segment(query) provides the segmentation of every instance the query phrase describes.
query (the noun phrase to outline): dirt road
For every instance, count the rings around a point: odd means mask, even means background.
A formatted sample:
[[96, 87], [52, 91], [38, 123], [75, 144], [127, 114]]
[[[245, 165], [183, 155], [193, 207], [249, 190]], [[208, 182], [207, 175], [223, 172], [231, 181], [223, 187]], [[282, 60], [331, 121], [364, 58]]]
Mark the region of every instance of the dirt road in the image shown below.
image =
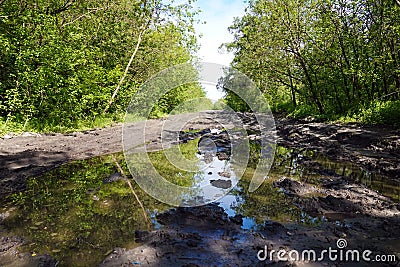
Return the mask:
[[[380, 126], [362, 126], [351, 124], [334, 124], [286, 119], [276, 115], [275, 120], [279, 144], [290, 147], [302, 147], [315, 150], [326, 155], [331, 159], [349, 161], [356, 163], [368, 169], [385, 173], [394, 179], [400, 179], [400, 129]], [[87, 158], [122, 151], [122, 124], [111, 127], [88, 131], [65, 134], [31, 134], [31, 136], [16, 136], [12, 138], [0, 140], [0, 196], [24, 189], [24, 182], [26, 178], [43, 173], [58, 166], [63, 163], [74, 160]], [[218, 122], [214, 120], [220, 111], [205, 111], [198, 114], [198, 118], [188, 122], [182, 130], [193, 129], [219, 128]], [[157, 146], [165, 119], [148, 120], [145, 136], [147, 140]], [[257, 125], [254, 118], [251, 114], [238, 114], [247, 129], [258, 131]], [[143, 123], [136, 123], [129, 126], [134, 135], [141, 136]], [[132, 139], [131, 146], [141, 145], [142, 138]], [[174, 123], [179, 124], [187, 117], [178, 115]], [[175, 128], [169, 121], [169, 128]]]
[[[138, 233], [138, 241], [143, 245], [132, 250], [116, 249], [103, 262], [103, 266], [127, 266], [136, 262], [141, 264], [147, 262], [147, 266], [157, 266], [161, 263], [172, 266], [179, 262], [183, 266], [202, 266], [213, 264], [220, 266], [231, 265], [265, 266], [275, 261], [259, 262], [255, 256], [258, 251], [264, 248], [303, 249], [314, 248], [320, 251], [335, 243], [337, 238], [345, 238], [355, 248], [362, 249], [366, 246], [380, 253], [393, 253], [399, 257], [399, 235], [400, 205], [372, 190], [351, 180], [347, 177], [335, 174], [319, 187], [287, 178], [283, 178], [273, 183], [289, 196], [296, 205], [309, 214], [324, 215], [327, 221], [316, 227], [309, 227], [297, 224], [283, 225], [279, 223], [267, 220], [263, 230], [254, 233], [240, 229], [240, 218], [228, 218], [224, 212], [215, 207], [207, 206], [194, 209], [176, 209], [160, 215], [157, 220], [166, 227], [160, 230]], [[391, 180], [400, 180], [400, 129], [380, 126], [363, 126], [351, 124], [330, 124], [313, 121], [290, 120], [276, 115], [277, 144], [287, 147], [313, 150], [324, 155], [333, 160], [351, 162], [371, 171], [383, 173]], [[69, 161], [122, 151], [122, 125], [116, 125], [112, 127], [68, 134], [49, 134], [17, 136], [0, 141], [0, 197], [24, 190], [27, 177], [41, 174]], [[221, 128], [215, 118], [222, 114], [218, 111], [205, 111], [181, 128], [187, 117], [178, 115], [174, 123], [161, 119], [148, 121], [145, 136], [149, 146], [158, 149], [161, 145], [161, 131], [163, 124], [167, 123], [170, 130], [206, 129]], [[0, 256], [7, 259], [18, 259], [23, 263], [31, 263], [35, 266], [55, 266], [55, 260], [49, 256], [32, 257], [30, 254], [23, 257], [18, 256], [17, 248], [23, 241], [18, 237], [0, 237]], [[143, 144], [142, 122], [128, 125], [132, 135], [139, 137], [130, 140], [129, 146], [135, 147]], [[259, 134], [259, 129], [254, 117], [250, 114], [238, 114], [247, 130], [253, 134]], [[320, 168], [311, 160], [305, 160], [303, 164], [308, 164], [310, 168]], [[293, 263], [283, 263], [277, 266], [293, 266]], [[190, 218], [190, 223], [182, 222], [182, 218]], [[193, 231], [193, 225], [195, 221], [199, 226]], [[304, 266], [308, 263], [300, 262], [296, 266]], [[330, 170], [323, 169], [323, 174]]]

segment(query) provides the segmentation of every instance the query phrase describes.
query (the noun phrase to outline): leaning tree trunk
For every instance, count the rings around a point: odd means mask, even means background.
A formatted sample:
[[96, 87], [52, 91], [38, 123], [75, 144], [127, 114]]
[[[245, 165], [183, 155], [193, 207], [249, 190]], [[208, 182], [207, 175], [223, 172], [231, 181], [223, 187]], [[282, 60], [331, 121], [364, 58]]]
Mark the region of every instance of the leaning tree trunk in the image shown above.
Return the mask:
[[113, 102], [119, 91], [126, 77], [130, 67], [136, 55], [140, 45], [144, 31], [143, 31], [139, 34], [138, 39], [135, 49], [132, 54], [123, 74], [123, 75], [120, 80], [109, 101], [103, 112], [104, 115], [108, 110]]

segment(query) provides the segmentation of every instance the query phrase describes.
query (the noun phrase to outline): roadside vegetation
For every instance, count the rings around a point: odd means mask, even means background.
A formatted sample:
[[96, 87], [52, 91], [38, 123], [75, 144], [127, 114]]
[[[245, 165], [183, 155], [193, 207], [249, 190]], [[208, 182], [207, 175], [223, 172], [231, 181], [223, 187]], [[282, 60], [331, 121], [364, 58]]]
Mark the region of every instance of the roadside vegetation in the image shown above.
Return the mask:
[[[10, 132], [34, 131], [45, 132], [63, 132], [100, 127], [123, 121], [126, 108], [140, 86], [148, 79], [161, 70], [180, 63], [196, 62], [197, 38], [193, 25], [198, 22], [199, 11], [194, 8], [192, 0], [178, 4], [160, 0], [122, 1], [42, 0], [2, 0], [0, 4], [0, 136]], [[311, 117], [332, 121], [400, 125], [400, 7], [396, 1], [366, 0], [329, 0], [294, 0], [284, 1], [250, 0], [243, 17], [236, 19], [229, 29], [234, 37], [233, 42], [222, 45], [235, 54], [232, 67], [248, 75], [266, 96], [274, 112], [282, 112], [296, 118]], [[180, 87], [170, 92], [154, 106], [151, 118], [178, 112], [191, 111], [190, 105], [180, 106], [183, 101], [204, 97], [205, 93], [200, 85], [196, 83]], [[203, 108], [210, 109], [223, 109], [226, 104], [238, 111], [245, 111], [249, 108], [235, 95], [228, 91], [225, 99], [214, 104], [205, 99], [194, 103], [193, 111]]]
[[[148, 78], [167, 67], [177, 64], [195, 61], [194, 53], [197, 48], [197, 37], [193, 28], [198, 12], [192, 5], [192, 1], [180, 4], [169, 4], [165, 1], [153, 0], [134, 1], [118, 0], [97, 1], [65, 0], [48, 1], [42, 0], [28, 0], [24, 1], [6, 0], [0, 3], [0, 133], [11, 131], [66, 131], [107, 125], [114, 121], [121, 121], [127, 106], [139, 86]], [[156, 117], [169, 109], [173, 109], [176, 99], [183, 100], [205, 95], [202, 88], [197, 84], [182, 87], [169, 93], [154, 110]]]
[[[368, 0], [352, 0], [348, 1], [338, 0], [295, 0], [283, 1], [251, 0], [246, 10], [244, 16], [236, 19], [229, 29], [234, 36], [234, 41], [224, 45], [228, 50], [234, 52], [235, 56], [232, 66], [250, 77], [267, 97], [273, 111], [286, 113], [297, 118], [311, 116], [322, 119], [373, 123], [400, 124], [400, 6], [394, 1]], [[246, 106], [233, 93], [229, 92], [226, 100], [229, 105], [237, 110], [246, 110]]]

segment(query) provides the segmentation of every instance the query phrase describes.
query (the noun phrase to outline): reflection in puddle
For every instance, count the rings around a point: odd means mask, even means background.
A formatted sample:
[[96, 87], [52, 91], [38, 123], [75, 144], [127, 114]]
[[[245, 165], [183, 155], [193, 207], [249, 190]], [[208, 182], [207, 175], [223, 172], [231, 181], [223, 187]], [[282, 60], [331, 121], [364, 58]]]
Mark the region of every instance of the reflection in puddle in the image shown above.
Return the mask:
[[344, 176], [364, 185], [369, 188], [378, 192], [381, 194], [390, 198], [394, 201], [399, 202], [400, 200], [400, 181], [392, 178], [392, 179], [378, 173], [373, 173], [349, 162], [339, 162], [330, 160], [327, 156], [318, 153], [312, 150], [302, 149], [289, 149], [278, 145], [275, 157], [275, 161], [272, 169], [270, 175], [277, 174], [285, 175], [303, 182], [319, 185], [321, 183], [321, 179], [329, 179], [329, 177], [340, 176]]
[[[105, 257], [104, 255], [115, 247], [134, 247], [134, 231], [140, 229], [149, 229], [153, 228], [145, 222], [140, 208], [124, 180], [110, 181], [116, 178], [114, 174], [118, 171], [110, 155], [97, 158], [70, 163], [54, 170], [43, 176], [29, 179], [26, 191], [12, 196], [2, 202], [3, 212], [13, 206], [17, 208], [3, 223], [6, 229], [10, 229], [13, 235], [22, 236], [28, 241], [21, 249], [24, 251], [39, 254], [49, 253], [59, 261], [61, 266], [95, 266]], [[135, 186], [135, 190], [145, 207], [150, 211], [157, 209], [161, 212], [170, 208], [170, 207], [153, 199]], [[119, 162], [123, 162], [122, 155], [116, 155]]]
[[[240, 130], [230, 131], [229, 136], [227, 131], [215, 132], [209, 130], [200, 137], [195, 136], [194, 132], [190, 132], [190, 136], [195, 140], [168, 137], [167, 141], [163, 146], [168, 148], [163, 150], [149, 153], [142, 151], [129, 150], [124, 153], [129, 169], [136, 181], [144, 191], [163, 202], [175, 206], [187, 206], [191, 207], [210, 203], [225, 195], [235, 186], [245, 170], [247, 166], [246, 154], [248, 157], [248, 143], [242, 138], [244, 130]], [[176, 143], [182, 143], [179, 145], [171, 145], [171, 142]], [[174, 136], [175, 134], [169, 131], [169, 135]]]
[[[144, 221], [142, 211], [121, 177], [110, 155], [96, 158], [73, 162], [52, 171], [43, 176], [29, 179], [27, 191], [13, 195], [3, 201], [1, 213], [16, 208], [3, 223], [14, 235], [23, 236], [28, 241], [21, 250], [39, 253], [49, 253], [58, 260], [62, 266], [92, 266], [99, 263], [113, 247], [134, 247], [134, 230], [156, 229], [162, 227], [155, 219], [156, 215], [172, 207], [155, 200], [134, 184], [135, 190], [150, 216], [153, 224], [148, 226]], [[268, 179], [253, 193], [247, 192], [259, 155], [257, 142], [251, 142], [249, 166], [235, 187], [225, 196], [217, 201], [230, 217], [241, 215], [243, 229], [261, 229], [271, 220], [283, 223], [297, 223], [309, 225], [315, 225], [325, 221], [326, 217], [313, 217], [294, 205], [289, 197], [273, 186], [272, 181], [284, 176], [310, 183], [318, 184], [322, 178], [337, 174], [351, 177], [384, 194], [398, 200], [399, 185], [386, 179], [382, 176], [366, 173], [349, 164], [334, 163], [312, 151], [287, 149], [278, 146], [274, 165]], [[230, 183], [235, 184], [238, 179], [230, 164], [228, 152], [222, 147], [214, 147], [198, 146], [199, 140], [195, 139], [179, 145], [182, 153], [188, 159], [198, 159], [203, 165], [198, 172], [185, 172], [169, 163], [163, 151], [152, 152], [149, 156], [157, 171], [172, 182], [184, 186], [193, 185], [215, 187], [216, 192]], [[115, 155], [127, 174], [122, 153]], [[209, 193], [205, 191], [204, 198]]]

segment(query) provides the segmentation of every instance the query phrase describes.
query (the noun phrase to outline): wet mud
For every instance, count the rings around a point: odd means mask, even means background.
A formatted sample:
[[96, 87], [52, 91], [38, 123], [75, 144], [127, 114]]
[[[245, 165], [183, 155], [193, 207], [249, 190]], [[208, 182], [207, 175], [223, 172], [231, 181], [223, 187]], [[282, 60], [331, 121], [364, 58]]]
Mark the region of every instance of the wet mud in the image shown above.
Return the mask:
[[[372, 266], [400, 266], [400, 129], [383, 126], [364, 126], [352, 124], [330, 124], [314, 121], [287, 119], [277, 115], [275, 119], [278, 149], [269, 179], [269, 189], [282, 195], [302, 216], [297, 220], [278, 220], [271, 216], [264, 216], [262, 220], [254, 223], [254, 227], [244, 227], [249, 214], [240, 210], [230, 213], [228, 208], [217, 203], [194, 208], [172, 208], [156, 214], [154, 218], [155, 228], [151, 230], [136, 230], [134, 234], [135, 247], [113, 247], [101, 261], [100, 266], [316, 266], [362, 266], [361, 262], [331, 261], [325, 258], [320, 261], [281, 261], [274, 257], [261, 260], [256, 255], [262, 250], [314, 250], [319, 252], [330, 247], [337, 249], [337, 239], [347, 240], [347, 249], [372, 250], [374, 255], [394, 255], [395, 261], [368, 263]], [[24, 192], [27, 178], [44, 174], [68, 162], [121, 151], [121, 125], [109, 128], [65, 135], [19, 136], [1, 140], [0, 149], [0, 197], [6, 197], [13, 193]], [[23, 237], [13, 236], [1, 223], [9, 217], [10, 210], [4, 209], [0, 215], [0, 266], [57, 266], [56, 256], [21, 252], [18, 248], [27, 242]], [[200, 138], [198, 142], [212, 138], [217, 145], [216, 157], [221, 161], [229, 160], [230, 143], [224, 131], [212, 132], [219, 127], [212, 119], [216, 111], [210, 111], [199, 120], [193, 121], [181, 130], [179, 144]], [[252, 141], [257, 142], [260, 130], [252, 114], [239, 114]], [[222, 171], [208, 171], [207, 175], [218, 175], [220, 179], [212, 178], [209, 183], [218, 188], [230, 188], [230, 173]], [[164, 120], [154, 120], [149, 125], [155, 130], [147, 133], [156, 151], [159, 140], [158, 128]], [[103, 184], [116, 183], [122, 178], [118, 171], [101, 180]], [[269, 208], [266, 203], [259, 212]], [[201, 147], [207, 149], [207, 143], [203, 142]]]

